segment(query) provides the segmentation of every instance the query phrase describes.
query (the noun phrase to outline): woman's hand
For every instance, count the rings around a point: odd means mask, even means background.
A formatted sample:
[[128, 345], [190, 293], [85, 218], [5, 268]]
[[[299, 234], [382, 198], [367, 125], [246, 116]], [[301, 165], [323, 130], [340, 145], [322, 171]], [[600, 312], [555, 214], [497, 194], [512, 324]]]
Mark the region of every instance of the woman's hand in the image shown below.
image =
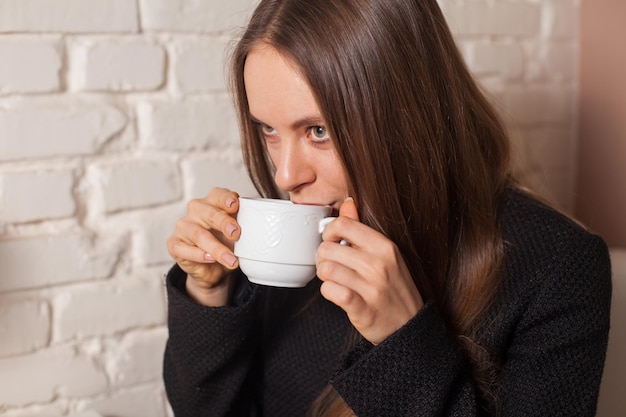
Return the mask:
[[[416, 315], [423, 305], [423, 301], [397, 246], [385, 236], [360, 222], [354, 201], [349, 199], [341, 205], [339, 217], [327, 226], [323, 234], [323, 242], [318, 249], [316, 262], [318, 277], [322, 280], [321, 293], [325, 298], [342, 308], [360, 334], [376, 346]], [[339, 243], [342, 239], [350, 243], [346, 246]]]
[[234, 217], [239, 208], [239, 197], [237, 193], [221, 188], [213, 188], [205, 198], [191, 200], [187, 207], [187, 214], [176, 223], [175, 231], [167, 240], [167, 247], [170, 254], [180, 267], [188, 276], [186, 287], [188, 294], [196, 301], [202, 304], [212, 306], [224, 306], [228, 301], [231, 285], [228, 272], [237, 268], [238, 262], [233, 253], [234, 241], [238, 239], [240, 234], [240, 229]]

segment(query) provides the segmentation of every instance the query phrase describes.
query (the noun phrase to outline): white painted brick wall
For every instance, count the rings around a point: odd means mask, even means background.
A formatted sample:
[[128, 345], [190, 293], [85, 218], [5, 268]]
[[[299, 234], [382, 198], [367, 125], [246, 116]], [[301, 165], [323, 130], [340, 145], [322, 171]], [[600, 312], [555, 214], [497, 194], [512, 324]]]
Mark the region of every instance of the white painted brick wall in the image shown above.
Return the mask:
[[76, 287], [73, 291], [59, 294], [52, 300], [53, 309], [55, 313], [53, 320], [53, 341], [57, 342], [94, 336], [103, 336], [138, 328], [155, 326], [163, 323], [164, 315], [162, 286], [158, 279], [151, 280], [128, 280], [122, 283], [117, 283], [104, 282]]
[[[0, 345], [0, 357], [5, 357], [13, 355], [33, 351], [45, 347], [49, 340], [50, 330], [51, 325], [50, 308], [47, 303], [38, 301], [26, 301], [21, 303], [9, 304], [0, 306], [0, 331], [3, 341]], [[23, 324], [28, 322], [28, 327]]]
[[0, 95], [12, 93], [42, 93], [59, 91], [61, 86], [60, 81], [60, 72], [63, 59], [58, 38], [43, 39], [36, 37], [7, 36], [0, 40], [0, 86]]
[[132, 386], [138, 384], [147, 383], [161, 377], [163, 356], [163, 347], [167, 338], [167, 330], [162, 328], [132, 332], [121, 338], [112, 340], [107, 343], [107, 360], [105, 364], [109, 374], [113, 376], [113, 382], [119, 386]]
[[101, 198], [105, 209], [108, 213], [150, 206], [156, 206], [173, 202], [182, 197], [180, 181], [175, 162], [167, 159], [154, 159], [138, 158], [117, 162], [110, 162], [94, 165], [91, 173], [94, 178], [94, 186], [100, 186], [102, 194]]
[[571, 41], [578, 39], [580, 28], [580, 4], [581, 0], [550, 0], [545, 2], [544, 9], [544, 14], [543, 25], [545, 36], [554, 39], [561, 39]]
[[[252, 186], [248, 180], [245, 168], [241, 162], [209, 156], [204, 157], [191, 157], [185, 160], [182, 164], [182, 168], [186, 178], [190, 179], [187, 183], [186, 195], [190, 198], [197, 198], [205, 196], [211, 188], [219, 186], [235, 190], [242, 196], [250, 196], [257, 195], [256, 190]], [[232, 173], [227, 178], [223, 176], [223, 172], [227, 172]]]
[[4, 101], [0, 100], [0, 161], [60, 157], [70, 157], [97, 153], [103, 145], [126, 126], [128, 116], [105, 101], [92, 103], [82, 102], [71, 97], [60, 96], [55, 99], [48, 97], [43, 99], [24, 97], [24, 101], [13, 102], [11, 97]]
[[484, 41], [467, 43], [463, 49], [467, 62], [473, 73], [480, 77], [495, 77], [504, 80], [520, 80], [524, 73], [524, 57], [523, 50], [519, 44], [511, 41], [503, 42]]
[[74, 76], [69, 80], [73, 89], [87, 91], [149, 91], [158, 89], [165, 81], [165, 52], [163, 47], [155, 43], [138, 38], [124, 38], [120, 41], [116, 39], [90, 39], [73, 46], [70, 52], [72, 59], [70, 72]]
[[124, 246], [118, 242], [122, 239], [109, 237], [104, 233], [94, 241], [92, 236], [83, 232], [79, 234], [66, 231], [39, 237], [15, 236], [9, 231], [0, 242], [0, 265], [2, 265], [2, 280], [0, 280], [0, 291], [11, 291], [31, 289], [81, 281], [103, 279], [110, 276], [119, 258]]
[[3, 388], [0, 392], [0, 402], [4, 407], [21, 406], [33, 403], [40, 403], [51, 402], [55, 397], [60, 396], [71, 398], [78, 398], [97, 395], [107, 389], [107, 379], [105, 373], [88, 357], [78, 352], [70, 345], [62, 345], [43, 349], [31, 354], [0, 359], [0, 384]]
[[139, 15], [135, 0], [0, 0], [0, 32], [42, 32], [73, 33], [116, 32], [114, 33], [135, 32], [139, 30], [138, 21]]
[[[74, 178], [72, 170], [63, 170], [61, 171], [31, 171], [0, 174], [0, 218], [7, 222], [16, 223], [68, 217], [72, 216], [76, 209], [76, 205], [72, 193]], [[28, 194], [24, 194], [24, 190], [29, 190]]]
[[229, 38], [221, 37], [201, 39], [182, 39], [174, 44], [171, 51], [172, 56], [175, 80], [179, 89], [185, 94], [204, 93], [215, 91], [223, 91], [227, 85], [226, 76], [226, 65], [229, 49]]
[[[161, 381], [161, 362], [167, 331], [165, 325], [166, 307], [162, 276], [172, 264], [164, 244], [189, 199], [205, 195], [212, 186], [226, 186], [248, 196], [254, 193], [241, 162], [235, 118], [227, 92], [224, 61], [231, 36], [240, 29], [257, 0], [0, 0], [0, 417], [62, 417], [94, 410], [108, 417], [171, 417]], [[494, 98], [512, 132], [517, 170], [566, 209], [572, 207], [576, 166], [576, 120], [578, 41], [580, 0], [440, 0], [470, 67]]]
[[533, 37], [539, 35], [542, 16], [540, 3], [533, 1], [518, 1], [514, 2], [501, 0], [497, 1], [483, 0], [471, 0], [473, 1], [457, 2], [449, 1], [446, 10], [449, 21], [454, 31], [461, 37], [468, 36], [481, 37], [485, 36], [510, 37]]
[[141, 7], [141, 18], [142, 28], [151, 31], [185, 32], [200, 33], [213, 33], [232, 30], [239, 27], [247, 18], [247, 12], [251, 6], [256, 4], [257, 0], [201, 1], [177, 0], [139, 0]]
[[137, 113], [139, 131], [142, 141], [147, 148], [177, 151], [188, 151], [196, 149], [207, 149], [211, 147], [238, 146], [238, 130], [231, 100], [223, 94], [200, 99], [187, 100], [183, 102], [174, 100], [143, 102], [139, 103]]

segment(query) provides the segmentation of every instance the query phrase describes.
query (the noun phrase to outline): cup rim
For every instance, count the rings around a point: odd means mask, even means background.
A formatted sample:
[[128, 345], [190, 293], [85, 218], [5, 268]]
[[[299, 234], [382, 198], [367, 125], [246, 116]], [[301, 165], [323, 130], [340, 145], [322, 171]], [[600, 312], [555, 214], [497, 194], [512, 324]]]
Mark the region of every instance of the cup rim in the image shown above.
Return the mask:
[[241, 197], [241, 195], [238, 199], [251, 202], [257, 202], [261, 201], [265, 204], [273, 204], [283, 206], [288, 205], [293, 207], [310, 208], [331, 208], [331, 206], [329, 205], [302, 204], [297, 204], [292, 202], [291, 200], [259, 197]]

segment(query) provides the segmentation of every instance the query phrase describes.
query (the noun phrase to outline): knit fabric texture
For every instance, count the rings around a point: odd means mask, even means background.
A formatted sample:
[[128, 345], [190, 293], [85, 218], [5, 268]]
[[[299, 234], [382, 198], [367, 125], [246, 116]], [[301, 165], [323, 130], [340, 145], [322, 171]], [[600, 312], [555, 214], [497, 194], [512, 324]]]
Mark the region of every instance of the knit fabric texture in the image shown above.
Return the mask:
[[320, 296], [318, 279], [301, 289], [272, 288], [252, 284], [239, 272], [234, 298], [229, 306], [211, 308], [195, 304], [184, 292], [186, 275], [175, 265], [167, 276], [169, 337], [164, 358], [164, 380], [169, 401], [177, 417], [236, 416], [296, 417], [305, 415], [310, 405], [330, 382], [358, 417], [431, 416], [490, 416], [495, 405], [500, 416], [591, 416], [595, 414], [609, 331], [611, 276], [608, 250], [603, 240], [557, 212], [519, 191], [511, 190], [506, 193], [502, 224], [506, 252], [502, 285], [493, 303], [480, 323], [480, 341], [497, 364], [496, 402], [486, 405], [478, 393], [461, 351], [446, 329], [445, 322], [433, 303], [428, 302], [416, 316], [376, 347], [363, 339], [353, 341], [354, 330], [343, 311]]

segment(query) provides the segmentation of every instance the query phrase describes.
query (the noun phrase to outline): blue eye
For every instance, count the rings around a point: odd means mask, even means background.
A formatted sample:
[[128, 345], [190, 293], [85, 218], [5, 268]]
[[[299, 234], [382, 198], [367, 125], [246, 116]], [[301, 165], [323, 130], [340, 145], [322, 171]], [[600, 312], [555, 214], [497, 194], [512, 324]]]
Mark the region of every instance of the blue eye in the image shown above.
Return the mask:
[[327, 130], [325, 127], [321, 126], [314, 126], [310, 128], [311, 135], [315, 140], [319, 141], [323, 141], [329, 139], [329, 135]]

